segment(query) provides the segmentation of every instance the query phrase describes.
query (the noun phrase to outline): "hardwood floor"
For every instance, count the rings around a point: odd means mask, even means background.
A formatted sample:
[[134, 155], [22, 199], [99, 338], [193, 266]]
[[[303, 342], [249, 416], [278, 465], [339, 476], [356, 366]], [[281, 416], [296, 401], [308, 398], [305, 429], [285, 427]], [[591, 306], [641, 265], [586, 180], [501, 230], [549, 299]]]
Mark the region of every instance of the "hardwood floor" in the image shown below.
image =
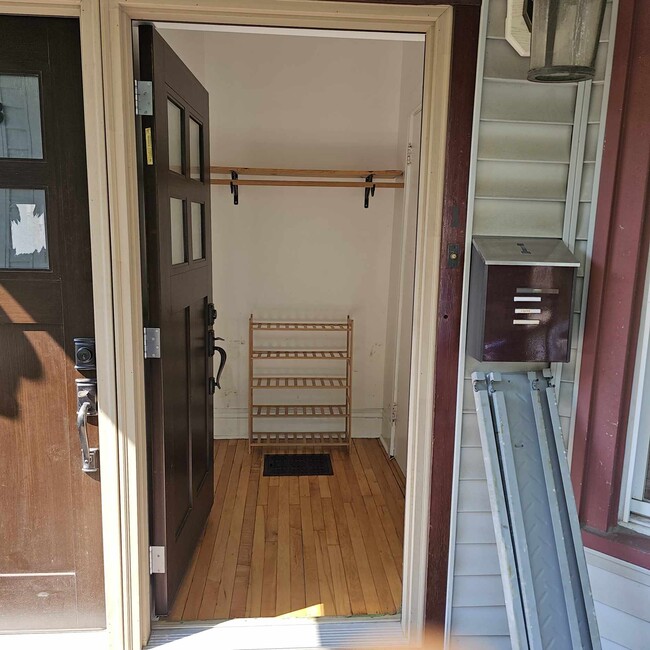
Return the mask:
[[404, 509], [404, 478], [376, 439], [355, 439], [349, 453], [330, 449], [334, 476], [304, 477], [262, 477], [262, 451], [256, 450], [250, 455], [245, 440], [215, 441], [215, 503], [187, 574], [167, 621], [186, 621], [250, 617], [396, 614], [401, 608]]

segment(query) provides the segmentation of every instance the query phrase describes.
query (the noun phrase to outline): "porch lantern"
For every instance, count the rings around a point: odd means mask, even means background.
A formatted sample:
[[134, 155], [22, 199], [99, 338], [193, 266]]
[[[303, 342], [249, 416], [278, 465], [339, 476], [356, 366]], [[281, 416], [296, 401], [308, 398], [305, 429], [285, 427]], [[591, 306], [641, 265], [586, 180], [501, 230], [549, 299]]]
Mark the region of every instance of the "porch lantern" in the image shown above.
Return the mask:
[[534, 0], [532, 17], [531, 52], [530, 68], [527, 80], [537, 82], [573, 82], [593, 79], [595, 72], [595, 59], [605, 8], [606, 0]]

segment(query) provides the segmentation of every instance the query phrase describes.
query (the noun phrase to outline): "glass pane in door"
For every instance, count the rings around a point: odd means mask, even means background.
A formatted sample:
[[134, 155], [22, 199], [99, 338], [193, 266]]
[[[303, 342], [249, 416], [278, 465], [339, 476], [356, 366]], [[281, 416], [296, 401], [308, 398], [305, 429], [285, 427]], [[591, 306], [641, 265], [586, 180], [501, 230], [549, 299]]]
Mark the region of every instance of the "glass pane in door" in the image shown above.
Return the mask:
[[190, 117], [189, 124], [190, 150], [190, 178], [197, 180], [202, 180], [201, 175], [202, 167], [201, 134], [201, 125], [191, 118]]
[[181, 174], [184, 172], [183, 165], [183, 110], [170, 100], [168, 100], [168, 136], [169, 158], [169, 169], [174, 172]]
[[171, 248], [172, 264], [181, 264], [187, 261], [185, 235], [184, 210], [184, 201], [176, 198], [170, 198], [171, 240]]
[[192, 202], [191, 207], [192, 246], [192, 260], [199, 260], [205, 258], [204, 247], [204, 228], [203, 205], [199, 203]]
[[0, 158], [37, 159], [43, 159], [43, 148], [41, 122], [39, 80], [38, 75], [0, 74]]
[[0, 269], [6, 269], [16, 270], [20, 269], [37, 270], [49, 269], [49, 258], [47, 241], [45, 199], [45, 191], [41, 189], [20, 189], [0, 188]]

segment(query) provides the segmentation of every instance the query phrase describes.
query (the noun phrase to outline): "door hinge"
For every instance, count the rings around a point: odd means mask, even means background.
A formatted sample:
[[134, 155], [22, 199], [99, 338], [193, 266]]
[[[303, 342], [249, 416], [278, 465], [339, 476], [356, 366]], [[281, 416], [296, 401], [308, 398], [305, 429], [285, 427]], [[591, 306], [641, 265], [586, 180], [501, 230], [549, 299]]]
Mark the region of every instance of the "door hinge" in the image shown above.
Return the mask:
[[152, 81], [134, 80], [135, 90], [134, 96], [135, 98], [135, 111], [136, 115], [145, 116], [153, 115], [153, 90]]
[[144, 358], [148, 359], [161, 358], [160, 328], [144, 328]]
[[406, 162], [407, 166], [412, 164], [412, 159], [414, 148], [413, 144], [409, 142], [407, 149], [407, 155]]
[[397, 403], [392, 403], [391, 406], [390, 418], [391, 424], [392, 424], [396, 423], [397, 419], [398, 407]]
[[149, 546], [150, 574], [166, 574], [165, 546]]

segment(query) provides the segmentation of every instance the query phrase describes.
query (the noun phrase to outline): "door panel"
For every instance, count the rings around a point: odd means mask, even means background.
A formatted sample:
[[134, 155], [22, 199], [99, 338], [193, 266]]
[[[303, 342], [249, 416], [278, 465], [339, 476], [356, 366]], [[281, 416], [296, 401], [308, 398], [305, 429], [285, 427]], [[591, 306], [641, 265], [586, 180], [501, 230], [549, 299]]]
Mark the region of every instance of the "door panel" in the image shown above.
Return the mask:
[[[208, 337], [213, 335], [208, 308], [212, 300], [209, 162], [209, 109], [207, 92], [155, 30], [150, 26], [140, 26], [137, 31], [140, 80], [153, 81], [154, 115], [139, 118], [137, 128], [141, 141], [141, 170], [144, 211], [143, 230], [145, 245], [145, 323], [161, 330], [161, 358], [147, 362], [149, 433], [151, 453], [152, 514], [151, 529], [152, 545], [165, 547], [166, 572], [154, 575], [155, 611], [160, 616], [168, 613], [209, 513], [213, 499], [213, 446], [212, 397], [208, 388], [213, 364], [208, 352]], [[148, 128], [152, 145], [147, 156]]]
[[[76, 423], [77, 397], [75, 379], [95, 376], [94, 371], [77, 371], [74, 360], [74, 337], [93, 337], [93, 307], [79, 30], [77, 19], [0, 16], [0, 253], [0, 446], [0, 625], [0, 630], [25, 630], [104, 627], [105, 621], [99, 473], [90, 474], [82, 472], [80, 446]], [[97, 431], [90, 421], [91, 446], [97, 446]]]

